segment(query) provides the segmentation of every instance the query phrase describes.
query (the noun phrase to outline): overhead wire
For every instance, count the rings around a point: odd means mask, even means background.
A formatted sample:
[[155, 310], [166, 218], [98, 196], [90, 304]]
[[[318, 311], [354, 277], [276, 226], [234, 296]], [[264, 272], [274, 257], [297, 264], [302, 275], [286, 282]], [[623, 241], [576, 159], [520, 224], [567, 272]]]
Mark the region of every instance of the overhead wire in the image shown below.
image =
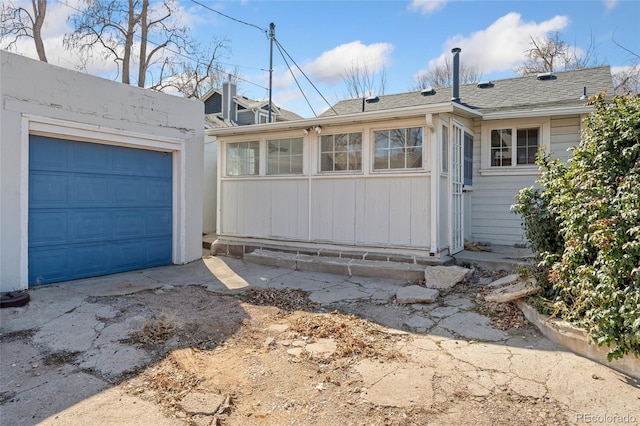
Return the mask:
[[[337, 111], [333, 107], [310, 79], [298, 65], [288, 52], [284, 48], [277, 39], [273, 38], [281, 53], [284, 51], [303, 76], [304, 76], [311, 85], [327, 104], [336, 115], [338, 115]], [[299, 88], [306, 100], [307, 98], [302, 90], [298, 84]], [[297, 79], [295, 79], [295, 76], [292, 70], [291, 72], [297, 84]], [[291, 70], [286, 60], [283, 55], [285, 62], [289, 68]], [[309, 105], [312, 110], [313, 112], [313, 108]]]
[[295, 75], [295, 74], [289, 65], [284, 55], [283, 50], [284, 50], [279, 42], [274, 38], [274, 41], [284, 60], [295, 82], [302, 94], [309, 107], [313, 113], [316, 118], [317, 116], [306, 95], [302, 89]]
[[268, 38], [268, 30], [264, 28], [258, 26], [235, 18], [214, 9], [196, 0], [191, 0], [191, 2], [200, 6], [206, 9], [222, 16], [239, 23], [255, 28], [263, 32]]

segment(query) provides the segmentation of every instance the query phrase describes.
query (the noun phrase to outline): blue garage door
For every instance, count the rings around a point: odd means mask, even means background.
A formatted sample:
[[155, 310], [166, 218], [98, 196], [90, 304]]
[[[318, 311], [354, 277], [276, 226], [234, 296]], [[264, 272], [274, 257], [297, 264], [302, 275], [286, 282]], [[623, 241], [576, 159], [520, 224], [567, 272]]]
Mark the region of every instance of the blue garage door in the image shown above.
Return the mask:
[[170, 264], [172, 259], [172, 155], [168, 153], [51, 138], [31, 135], [30, 139], [29, 158], [29, 222], [28, 243], [29, 285], [37, 285]]

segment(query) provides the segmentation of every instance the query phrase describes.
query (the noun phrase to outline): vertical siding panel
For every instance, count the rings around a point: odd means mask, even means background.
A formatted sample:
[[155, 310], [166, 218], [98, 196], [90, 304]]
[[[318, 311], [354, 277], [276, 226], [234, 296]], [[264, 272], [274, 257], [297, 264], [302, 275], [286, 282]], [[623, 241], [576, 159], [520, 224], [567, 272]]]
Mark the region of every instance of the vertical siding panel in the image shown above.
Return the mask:
[[412, 179], [410, 187], [410, 203], [409, 203], [411, 214], [410, 222], [411, 224], [409, 244], [413, 246], [428, 247], [430, 240], [430, 223], [431, 217], [429, 213], [430, 195], [430, 178], [423, 177], [418, 179]]
[[388, 225], [389, 229], [388, 244], [409, 245], [411, 242], [411, 218], [412, 214], [411, 193], [411, 185], [414, 179], [395, 178], [389, 180], [389, 206]]
[[332, 237], [333, 223], [334, 217], [333, 213], [334, 209], [333, 201], [334, 181], [330, 180], [318, 180], [313, 183], [312, 202], [313, 215], [312, 224], [312, 239], [316, 239], [330, 241]]
[[390, 200], [389, 196], [390, 186], [389, 179], [369, 179], [366, 183], [366, 194], [365, 217], [366, 226], [365, 233], [365, 240], [373, 243], [382, 244], [387, 244], [389, 241], [389, 236]]
[[366, 242], [367, 229], [366, 212], [367, 208], [366, 179], [357, 179], [355, 186], [355, 242], [363, 243]]
[[221, 185], [221, 203], [224, 208], [222, 211], [221, 226], [222, 228], [221, 233], [238, 234], [238, 229], [237, 213], [238, 205], [238, 189], [236, 183], [237, 182], [223, 181]]
[[351, 242], [355, 241], [355, 212], [356, 208], [355, 199], [355, 193], [356, 185], [355, 180], [350, 179], [348, 180], [338, 180], [334, 181], [332, 194], [334, 207], [331, 214], [333, 214], [332, 241]]

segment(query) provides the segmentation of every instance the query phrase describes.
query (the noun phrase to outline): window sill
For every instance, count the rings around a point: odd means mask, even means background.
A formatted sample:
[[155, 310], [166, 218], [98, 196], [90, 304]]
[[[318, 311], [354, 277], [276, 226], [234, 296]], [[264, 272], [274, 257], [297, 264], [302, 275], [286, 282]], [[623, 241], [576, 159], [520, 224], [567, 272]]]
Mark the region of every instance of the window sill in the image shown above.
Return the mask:
[[480, 169], [479, 171], [480, 175], [485, 176], [536, 176], [539, 172], [539, 166], [510, 166], [508, 167], [494, 167], [486, 169]]

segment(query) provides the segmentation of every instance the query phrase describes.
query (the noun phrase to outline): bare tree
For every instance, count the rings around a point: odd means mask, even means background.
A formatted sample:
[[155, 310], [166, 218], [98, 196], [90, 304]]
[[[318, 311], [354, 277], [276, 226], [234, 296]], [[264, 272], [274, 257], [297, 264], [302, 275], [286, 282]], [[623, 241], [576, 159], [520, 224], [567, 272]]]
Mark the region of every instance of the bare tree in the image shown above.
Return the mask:
[[377, 72], [370, 70], [366, 62], [361, 66], [357, 63], [352, 63], [351, 67], [344, 70], [342, 77], [345, 88], [345, 96], [349, 98], [360, 98], [375, 95], [383, 95], [386, 88], [386, 73], [384, 68]]
[[31, 0], [32, 7], [30, 11], [25, 8], [16, 6], [14, 2], [10, 1], [3, 3], [0, 7], [0, 39], [4, 40], [9, 38], [10, 42], [5, 47], [9, 48], [13, 47], [19, 38], [24, 37], [32, 38], [34, 41], [39, 60], [47, 63], [47, 59], [41, 33], [41, 30], [45, 20], [47, 5], [47, 0]]
[[[149, 87], [158, 90], [175, 87], [171, 84], [165, 84], [164, 80], [170, 79], [174, 82], [190, 77], [196, 79], [192, 85], [199, 86], [198, 80], [208, 73], [207, 69], [215, 68], [216, 61], [228, 48], [226, 39], [217, 43], [209, 56], [190, 35], [187, 26], [180, 22], [177, 0], [163, 0], [154, 6], [147, 0], [85, 0], [85, 7], [69, 19], [76, 30], [65, 38], [65, 46], [78, 52], [86, 60], [100, 54], [105, 60], [112, 60], [117, 66], [121, 81], [126, 84], [131, 84], [131, 76], [137, 63], [137, 76], [135, 84], [140, 87]], [[153, 83], [147, 84], [149, 78]]]
[[640, 94], [640, 54], [629, 49], [620, 44], [614, 39], [611, 40], [620, 48], [625, 51], [630, 55], [632, 64], [629, 68], [624, 68], [618, 72], [613, 74], [612, 76], [614, 84], [614, 93], [619, 94]]
[[[414, 79], [414, 84], [411, 90], [421, 90], [429, 87], [436, 88], [448, 87], [452, 85], [453, 71], [453, 65], [449, 58], [446, 58], [444, 64], [434, 66], [428, 70], [417, 75]], [[459, 76], [461, 84], [472, 83], [476, 83], [481, 80], [482, 74], [478, 68], [473, 66], [467, 66], [460, 64]]]
[[599, 65], [598, 61], [595, 55], [596, 49], [593, 34], [591, 37], [591, 42], [589, 47], [584, 53], [580, 54], [580, 50], [576, 47], [571, 45], [560, 39], [559, 33], [555, 32], [550, 36], [545, 35], [535, 38], [530, 36], [530, 48], [525, 52], [527, 59], [523, 64], [513, 69], [514, 73], [524, 76], [529, 75], [557, 71], [565, 71], [585, 68]]
[[149, 85], [150, 89], [161, 91], [175, 90], [188, 98], [200, 98], [211, 89], [222, 87], [222, 83], [228, 79], [236, 79], [240, 71], [236, 68], [231, 72], [221, 67], [218, 61], [222, 55], [226, 54], [228, 41], [215, 39], [211, 43], [213, 49], [205, 54], [194, 56], [190, 62], [183, 62], [178, 66], [170, 61], [165, 61], [159, 68], [153, 82]]
[[614, 93], [619, 95], [632, 94], [640, 94], [640, 65], [635, 64], [612, 75], [614, 86]]

